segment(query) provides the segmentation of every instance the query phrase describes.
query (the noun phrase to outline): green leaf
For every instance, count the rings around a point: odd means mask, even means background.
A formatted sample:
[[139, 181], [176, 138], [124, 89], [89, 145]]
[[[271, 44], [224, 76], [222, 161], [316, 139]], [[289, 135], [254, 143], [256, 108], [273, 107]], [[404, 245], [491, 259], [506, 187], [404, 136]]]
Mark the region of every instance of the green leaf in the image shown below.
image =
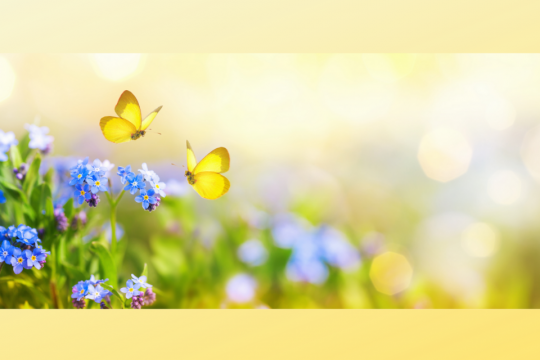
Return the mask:
[[100, 265], [104, 272], [103, 276], [109, 279], [110, 283], [115, 287], [116, 287], [118, 283], [117, 278], [117, 272], [116, 267], [111, 254], [107, 248], [102, 244], [98, 242], [93, 242], [91, 246], [91, 250], [97, 254], [100, 260]]
[[63, 207], [65, 216], [70, 220], [71, 220], [74, 214], [74, 211], [73, 198], [70, 198]]
[[142, 276], [146, 276], [148, 279], [148, 270], [146, 262], [144, 265], [143, 271], [141, 275]]
[[34, 187], [39, 181], [39, 171], [41, 163], [41, 159], [38, 153], [32, 163], [25, 177], [23, 187], [23, 191], [29, 196], [30, 196]]
[[79, 269], [72, 265], [64, 261], [63, 263], [62, 261], [62, 266], [64, 267], [66, 272], [70, 278], [76, 281], [86, 280], [86, 275]]
[[18, 169], [21, 165], [23, 161], [22, 160], [21, 155], [17, 146], [11, 146], [10, 151], [10, 159], [13, 166], [13, 167]]
[[19, 149], [21, 158], [23, 162], [26, 161], [27, 158], [31, 151], [29, 147], [30, 138], [28, 132], [19, 142]]
[[47, 184], [52, 188], [53, 187], [54, 177], [54, 168], [51, 167], [44, 176], [43, 178], [43, 182]]
[[6, 181], [0, 180], [0, 186], [1, 184], [3, 190], [10, 194], [15, 199], [25, 203], [27, 202], [27, 198], [26, 196], [19, 188], [12, 184]]
[[101, 286], [106, 289], [112, 292], [114, 296], [115, 296], [119, 299], [121, 304], [122, 304], [122, 308], [125, 308], [125, 304], [124, 299], [120, 293], [112, 286], [104, 283], [102, 283]]

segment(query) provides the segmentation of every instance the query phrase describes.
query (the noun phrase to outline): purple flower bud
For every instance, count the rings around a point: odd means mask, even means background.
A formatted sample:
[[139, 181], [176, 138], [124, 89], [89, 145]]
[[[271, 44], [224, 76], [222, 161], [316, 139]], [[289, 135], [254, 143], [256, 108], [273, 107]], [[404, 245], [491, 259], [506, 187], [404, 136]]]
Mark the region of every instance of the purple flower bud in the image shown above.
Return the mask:
[[68, 226], [68, 220], [64, 213], [62, 209], [59, 208], [54, 210], [54, 215], [56, 223], [57, 230], [61, 232], [65, 232], [67, 230]]
[[156, 203], [154, 204], [149, 204], [148, 208], [146, 210], [150, 212], [154, 211], [159, 205], [161, 200], [159, 196], [155, 196], [156, 200]]
[[86, 305], [85, 299], [83, 298], [79, 301], [76, 300], [78, 299], [72, 299], [72, 303], [75, 308], [80, 309], [84, 309], [84, 308]]
[[100, 309], [111, 309], [104, 303], [106, 302], [102, 301], [100, 303]]
[[38, 236], [39, 238], [43, 238], [45, 234], [45, 229], [43, 228], [39, 228], [38, 230], [37, 228]]
[[48, 154], [52, 151], [53, 147], [52, 143], [48, 143], [50, 144], [47, 144], [45, 148], [41, 150], [40, 150], [43, 155], [47, 155]]
[[26, 174], [28, 169], [28, 165], [24, 163], [17, 169], [18, 168], [13, 169], [13, 171], [17, 179], [21, 181], [24, 180]]
[[91, 194], [91, 198], [87, 200], [85, 200], [91, 208], [92, 207], [96, 207], [100, 200], [98, 195], [96, 194]]
[[154, 293], [153, 292], [151, 288], [147, 288], [144, 294], [144, 305], [147, 306], [152, 305], [156, 300], [156, 294]]
[[144, 301], [142, 293], [141, 295], [136, 295], [132, 297], [132, 301], [131, 306], [132, 309], [141, 309], [144, 304]]

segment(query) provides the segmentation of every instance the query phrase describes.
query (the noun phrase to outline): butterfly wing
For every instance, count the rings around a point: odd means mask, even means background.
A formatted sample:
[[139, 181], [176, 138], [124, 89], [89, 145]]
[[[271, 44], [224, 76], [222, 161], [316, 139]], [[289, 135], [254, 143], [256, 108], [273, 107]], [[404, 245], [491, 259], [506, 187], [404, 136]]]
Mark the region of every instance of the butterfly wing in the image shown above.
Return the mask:
[[200, 172], [194, 176], [195, 182], [193, 187], [201, 197], [212, 200], [218, 198], [227, 193], [230, 187], [230, 183], [227, 178], [217, 173], [213, 172]]
[[121, 95], [115, 108], [115, 112], [116, 112], [118, 116], [132, 123], [138, 131], [141, 127], [141, 113], [139, 103], [135, 97], [130, 91], [126, 90]]
[[193, 171], [194, 175], [201, 172], [208, 172], [223, 173], [229, 171], [230, 161], [230, 157], [228, 152], [226, 148], [221, 147], [212, 151], [199, 162]]
[[186, 141], [187, 147], [187, 164], [188, 170], [189, 172], [193, 172], [197, 164], [196, 158], [192, 149], [190, 145], [189, 141]]
[[100, 120], [100, 126], [104, 136], [108, 140], [115, 143], [121, 143], [126, 142], [131, 140], [131, 135], [135, 133], [137, 130], [134, 125], [130, 122], [122, 118], [108, 116], [104, 117]]
[[157, 108], [144, 118], [144, 119], [141, 124], [141, 130], [146, 130], [152, 122], [160, 110], [161, 110], [162, 106], [161, 106]]

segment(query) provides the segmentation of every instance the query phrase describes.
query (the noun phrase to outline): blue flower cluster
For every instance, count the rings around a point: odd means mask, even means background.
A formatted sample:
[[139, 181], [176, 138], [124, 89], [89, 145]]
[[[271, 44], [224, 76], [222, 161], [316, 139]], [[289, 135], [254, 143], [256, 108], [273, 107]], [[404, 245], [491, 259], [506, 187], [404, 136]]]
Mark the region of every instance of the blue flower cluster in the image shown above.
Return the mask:
[[30, 269], [35, 268], [39, 270], [43, 267], [50, 252], [46, 252], [38, 243], [42, 241], [38, 237], [37, 230], [25, 225], [19, 225], [18, 227], [12, 226], [8, 228], [0, 227], [0, 263], [12, 265], [15, 274], [21, 273], [23, 269]]
[[[139, 191], [139, 195], [135, 197], [135, 201], [142, 204], [142, 208], [150, 212], [156, 209], [159, 205], [162, 197], [166, 196], [164, 191], [166, 184], [160, 181], [159, 176], [153, 171], [148, 169], [146, 163], [142, 164], [143, 169], [139, 170], [140, 174], [136, 174], [131, 171], [131, 166], [129, 165], [125, 167], [118, 167], [117, 175], [119, 175], [121, 179], [121, 183], [125, 185], [124, 190], [130, 192], [130, 194], [135, 195]], [[147, 181], [149, 183], [151, 188], [146, 190]]]
[[9, 132], [5, 133], [1, 130], [0, 131], [0, 161], [3, 162], [8, 160], [7, 153], [11, 147], [17, 145], [18, 143], [13, 132]]
[[330, 226], [324, 225], [314, 228], [305, 220], [290, 214], [279, 214], [274, 220], [272, 231], [275, 242], [279, 247], [292, 249], [292, 254], [288, 262], [286, 270], [287, 277], [293, 281], [306, 282], [314, 284], [320, 284], [325, 282], [329, 274], [327, 265], [333, 266], [346, 271], [352, 271], [358, 268], [361, 258], [358, 250], [349, 242], [344, 234]]
[[96, 280], [93, 274], [90, 279], [85, 281], [79, 281], [72, 289], [72, 295], [71, 295], [73, 306], [79, 309], [83, 309], [86, 304], [85, 299], [93, 300], [97, 303], [101, 303], [101, 308], [108, 308], [102, 300], [106, 300], [110, 307], [110, 298], [111, 292], [103, 288], [101, 285], [102, 284], [108, 281], [108, 279], [102, 280]]
[[107, 184], [109, 180], [105, 176], [109, 169], [101, 163], [99, 159], [94, 160], [93, 164], [88, 164], [88, 157], [83, 160], [79, 160], [77, 165], [70, 169], [70, 173], [71, 179], [68, 185], [75, 186], [74, 198], [79, 205], [86, 201], [90, 207], [96, 207], [100, 200], [98, 194], [101, 190], [103, 192], [108, 190]]
[[152, 291], [152, 285], [148, 284], [146, 276], [137, 277], [132, 274], [132, 279], [127, 280], [126, 287], [121, 288], [120, 291], [125, 294], [127, 299], [132, 299], [131, 308], [136, 309], [140, 309], [146, 305], [150, 305], [156, 300], [156, 295]]

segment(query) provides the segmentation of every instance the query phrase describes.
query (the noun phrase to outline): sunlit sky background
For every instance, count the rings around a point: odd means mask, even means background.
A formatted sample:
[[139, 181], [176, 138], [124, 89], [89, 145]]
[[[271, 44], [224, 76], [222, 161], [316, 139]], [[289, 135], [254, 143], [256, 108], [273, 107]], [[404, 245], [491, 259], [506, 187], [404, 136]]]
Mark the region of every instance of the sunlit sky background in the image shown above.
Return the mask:
[[[183, 180], [183, 170], [169, 164], [185, 165], [185, 139], [190, 141], [199, 160], [215, 147], [225, 146], [231, 154], [230, 199], [269, 211], [288, 210], [293, 197], [311, 199], [313, 205], [327, 209], [318, 219], [338, 227], [348, 225], [364, 237], [382, 233], [394, 249], [414, 259], [415, 269], [440, 277], [450, 290], [475, 292], [482, 288], [479, 271], [502, 247], [503, 233], [510, 234], [524, 226], [535, 226], [539, 215], [540, 147], [540, 54], [4, 54], [0, 56], [0, 129], [23, 135], [25, 122], [49, 127], [55, 139], [54, 155], [107, 159], [118, 165], [148, 163], [166, 169], [163, 178]], [[131, 90], [138, 99], [144, 115], [160, 105], [164, 105], [145, 139], [118, 145], [104, 140], [99, 127], [99, 118], [114, 114], [115, 104], [123, 90]], [[419, 216], [405, 219], [395, 208], [397, 202]], [[414, 221], [409, 232], [396, 232], [405, 222]], [[504, 241], [521, 241], [509, 234]]]

